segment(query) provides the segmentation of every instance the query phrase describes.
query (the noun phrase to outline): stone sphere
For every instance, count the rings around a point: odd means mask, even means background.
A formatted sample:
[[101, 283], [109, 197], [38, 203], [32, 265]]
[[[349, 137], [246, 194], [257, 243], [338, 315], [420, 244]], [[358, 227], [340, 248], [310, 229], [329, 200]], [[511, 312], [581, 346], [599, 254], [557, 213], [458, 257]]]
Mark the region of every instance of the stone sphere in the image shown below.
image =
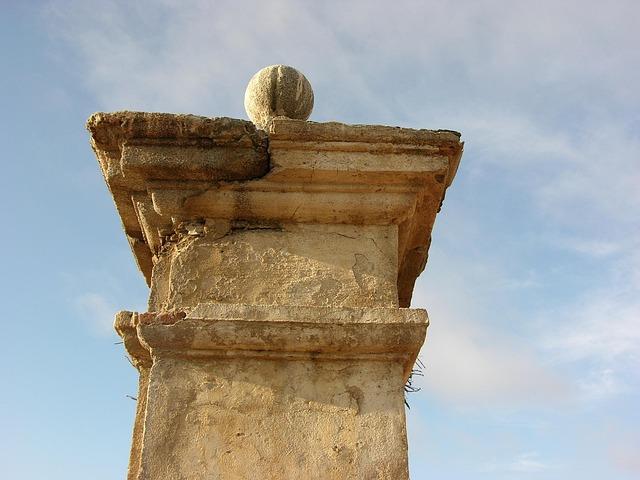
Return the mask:
[[273, 118], [281, 116], [292, 119], [306, 120], [310, 115], [313, 108], [314, 100], [313, 90], [309, 82], [303, 74], [292, 67], [283, 65], [273, 65], [264, 68], [259, 71], [251, 78], [246, 89], [244, 101], [245, 110], [253, 123], [260, 128], [265, 129]]

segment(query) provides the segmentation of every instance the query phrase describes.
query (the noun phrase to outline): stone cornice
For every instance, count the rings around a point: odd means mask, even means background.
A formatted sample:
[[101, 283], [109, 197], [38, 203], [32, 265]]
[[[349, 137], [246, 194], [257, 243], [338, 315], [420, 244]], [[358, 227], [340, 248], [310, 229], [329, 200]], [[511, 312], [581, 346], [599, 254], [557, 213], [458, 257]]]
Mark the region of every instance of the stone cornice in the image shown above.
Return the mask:
[[106, 182], [113, 196], [127, 236], [141, 271], [149, 282], [154, 259], [166, 238], [182, 222], [214, 218], [234, 221], [398, 225], [398, 285], [400, 306], [408, 306], [416, 277], [424, 269], [435, 216], [457, 169], [463, 147], [458, 133], [449, 131], [416, 130], [392, 127], [309, 122], [277, 118], [270, 123], [268, 132], [260, 131], [250, 122], [235, 119], [135, 112], [95, 113], [86, 124]]
[[241, 357], [311, 359], [327, 361], [347, 358], [373, 360], [400, 360], [404, 366], [405, 382], [410, 372], [425, 336], [428, 325], [427, 311], [417, 309], [278, 306], [266, 306], [223, 304], [201, 304], [190, 312], [141, 313], [121, 312], [116, 316], [116, 327], [125, 340], [125, 346], [136, 363], [147, 365], [151, 356], [159, 355], [226, 358]]
[[361, 142], [367, 144], [384, 144], [424, 146], [434, 148], [451, 148], [456, 149], [461, 137], [459, 132], [447, 130], [414, 129], [408, 128], [377, 125], [352, 125], [335, 122], [317, 123], [319, 122], [293, 120], [284, 118], [275, 118], [271, 123], [269, 129], [270, 138], [276, 140], [336, 142]]

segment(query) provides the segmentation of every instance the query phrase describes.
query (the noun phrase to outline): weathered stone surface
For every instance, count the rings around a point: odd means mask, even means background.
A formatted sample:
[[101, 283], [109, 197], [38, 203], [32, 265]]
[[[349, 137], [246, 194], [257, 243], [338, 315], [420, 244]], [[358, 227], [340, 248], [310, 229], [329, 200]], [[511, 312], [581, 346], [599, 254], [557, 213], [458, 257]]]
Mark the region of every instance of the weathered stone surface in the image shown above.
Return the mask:
[[[233, 119], [127, 112], [93, 115], [88, 123], [93, 145], [137, 261], [151, 288], [148, 313], [121, 312], [114, 323], [140, 376], [128, 480], [240, 479], [275, 478], [407, 480], [408, 476], [403, 387], [426, 335], [427, 312], [402, 308], [409, 305], [414, 281], [425, 266], [434, 219], [458, 166], [463, 147], [456, 132], [307, 122], [270, 115], [261, 131], [251, 123]], [[278, 82], [288, 96], [299, 90]]]
[[348, 478], [395, 479], [407, 478], [406, 440], [403, 385], [425, 335], [428, 320], [424, 311], [392, 308], [275, 307], [246, 305], [201, 304], [188, 315], [178, 313], [138, 315], [134, 321], [140, 341], [152, 354], [154, 361], [149, 375], [142, 448], [136, 456], [140, 479], [206, 479], [297, 478], [342, 479]]
[[[428, 320], [426, 312], [418, 309], [333, 307], [277, 306], [210, 303], [200, 304], [188, 314], [178, 311], [139, 314], [133, 321], [136, 326], [138, 341], [148, 351], [141, 354], [144, 361], [149, 352], [153, 355], [163, 355], [172, 352], [182, 355], [225, 357], [254, 357], [266, 359], [287, 358], [313, 359], [319, 361], [352, 358], [370, 359], [371, 355], [378, 355], [381, 360], [395, 359], [403, 365], [403, 381], [406, 381], [425, 336]], [[137, 353], [131, 352], [132, 357], [136, 358]]]
[[313, 108], [314, 98], [312, 87], [304, 75], [293, 67], [282, 65], [273, 65], [262, 69], [253, 76], [246, 89], [244, 101], [245, 109], [250, 119], [260, 128], [265, 129], [275, 117], [280, 117], [301, 120], [306, 120], [310, 115]]
[[139, 373], [136, 411], [133, 429], [127, 480], [137, 480], [141, 464], [144, 423], [147, 406], [147, 395], [150, 369], [152, 364], [151, 356], [149, 350], [141, 345], [137, 332], [137, 315], [131, 312], [123, 311], [116, 314], [114, 325], [117, 332], [121, 337], [132, 363], [137, 369]]
[[201, 234], [185, 235], [177, 242], [166, 246], [154, 270], [149, 307], [151, 311], [192, 308], [201, 303], [211, 302], [268, 305], [366, 306], [398, 306], [396, 285], [397, 269], [397, 237], [395, 227], [372, 226], [285, 224], [268, 226], [237, 225], [234, 229], [230, 223], [223, 226], [219, 223], [217, 228], [205, 225]]
[[298, 142], [344, 142], [360, 144], [363, 151], [370, 151], [379, 149], [388, 150], [393, 146], [402, 146], [427, 147], [433, 151], [440, 150], [449, 150], [453, 153], [458, 153], [461, 149], [460, 141], [461, 133], [449, 130], [440, 130], [418, 129], [377, 125], [350, 125], [338, 122], [327, 122], [321, 123], [308, 121], [304, 122], [283, 118], [277, 118], [270, 124], [269, 137], [275, 140], [286, 140]]
[[394, 362], [362, 361], [267, 360], [160, 357], [153, 365], [149, 387], [144, 442], [139, 479], [200, 480], [215, 478], [232, 480], [273, 479], [308, 479], [329, 480], [362, 479], [398, 480], [408, 478], [405, 418], [400, 365]]
[[295, 223], [315, 225], [384, 225], [397, 227], [397, 287], [400, 306], [409, 306], [414, 282], [426, 262], [432, 226], [446, 189], [455, 174], [462, 151], [458, 133], [447, 131], [417, 130], [378, 126], [354, 126], [335, 123], [317, 123], [277, 118], [270, 123], [268, 136], [249, 122], [224, 118], [213, 119], [184, 115], [122, 112], [92, 115], [88, 123], [93, 146], [114, 199], [137, 262], [150, 285], [152, 270], [167, 239], [179, 233], [180, 225], [207, 219], [250, 222], [264, 225]]

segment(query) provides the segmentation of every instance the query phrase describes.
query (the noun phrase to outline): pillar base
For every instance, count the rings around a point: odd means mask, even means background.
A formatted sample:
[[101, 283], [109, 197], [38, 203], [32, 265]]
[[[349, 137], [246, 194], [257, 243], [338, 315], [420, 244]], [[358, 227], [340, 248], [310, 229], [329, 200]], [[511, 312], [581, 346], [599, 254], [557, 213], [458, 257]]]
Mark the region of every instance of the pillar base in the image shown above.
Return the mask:
[[142, 406], [136, 424], [142, 424], [138, 442], [134, 442], [129, 479], [252, 479], [256, 478], [357, 479], [407, 479], [408, 475], [404, 401], [404, 385], [425, 337], [428, 320], [424, 310], [388, 308], [348, 308], [201, 304], [187, 314], [179, 312], [157, 314], [121, 312], [116, 319], [116, 327], [142, 372], [152, 363], [139, 397]]

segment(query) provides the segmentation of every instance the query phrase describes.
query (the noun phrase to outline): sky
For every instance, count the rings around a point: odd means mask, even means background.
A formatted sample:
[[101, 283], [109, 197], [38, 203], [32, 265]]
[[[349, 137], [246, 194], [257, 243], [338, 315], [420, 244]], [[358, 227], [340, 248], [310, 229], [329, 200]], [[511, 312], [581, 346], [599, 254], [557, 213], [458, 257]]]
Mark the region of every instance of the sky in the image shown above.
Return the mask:
[[144, 110], [244, 118], [243, 93], [250, 76], [264, 66], [282, 63], [301, 69], [313, 85], [316, 104], [310, 120], [460, 130], [466, 150], [434, 229], [428, 264], [416, 286], [412, 307], [427, 308], [432, 323], [420, 357], [425, 365], [420, 392], [410, 394], [407, 415], [411, 479], [640, 479], [640, 225], [640, 2], [619, 0], [457, 1], [196, 1], [0, 1], [0, 140], [3, 144], [0, 201], [5, 234], [0, 236], [3, 347], [0, 351], [0, 463], [6, 479], [114, 479], [125, 475], [134, 412], [137, 378], [111, 326], [116, 310], [145, 310], [147, 288], [135, 264], [89, 143], [84, 123], [93, 111]]

